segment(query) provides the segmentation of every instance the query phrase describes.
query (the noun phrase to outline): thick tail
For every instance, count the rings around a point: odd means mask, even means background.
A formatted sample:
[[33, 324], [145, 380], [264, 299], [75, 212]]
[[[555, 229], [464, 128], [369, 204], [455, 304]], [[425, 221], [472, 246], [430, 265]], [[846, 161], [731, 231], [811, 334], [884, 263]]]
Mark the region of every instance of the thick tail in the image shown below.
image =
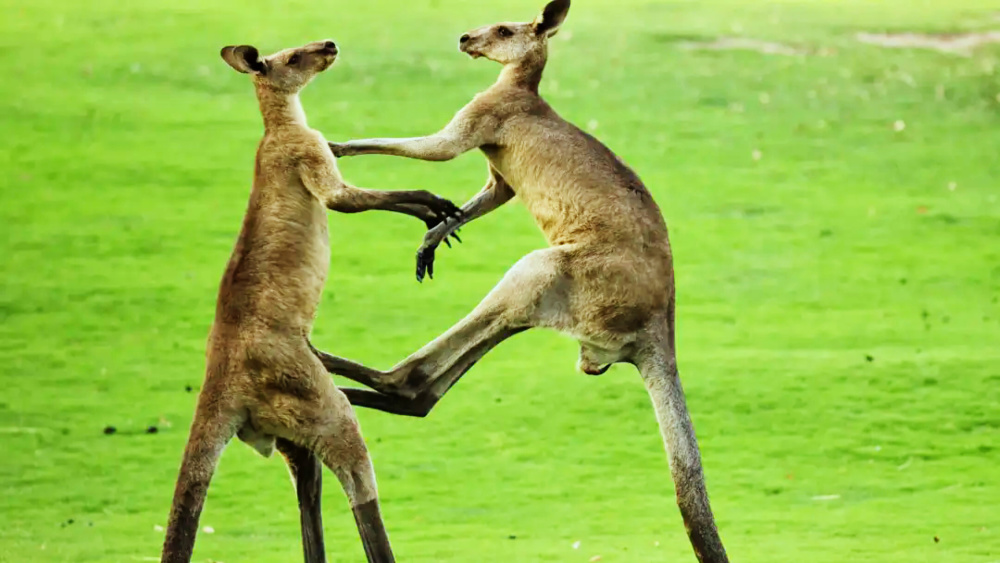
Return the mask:
[[295, 486], [299, 505], [301, 532], [305, 563], [326, 563], [321, 508], [322, 482], [322, 464], [312, 452], [287, 440], [278, 439], [276, 443], [278, 449], [286, 460]]
[[652, 401], [668, 456], [672, 477], [675, 485], [677, 500], [688, 535], [698, 560], [702, 563], [727, 563], [728, 559], [715, 524], [706, 489], [699, 450], [677, 369], [672, 353], [666, 353], [648, 359], [639, 366], [646, 387]]
[[394, 558], [385, 527], [380, 512], [378, 500], [374, 499], [359, 505], [353, 506], [352, 509], [367, 559], [371, 563], [394, 563]]
[[161, 563], [188, 563], [191, 559], [200, 516], [208, 487], [223, 449], [235, 433], [231, 421], [203, 417], [196, 413], [189, 437], [174, 494], [171, 511], [161, 558]]

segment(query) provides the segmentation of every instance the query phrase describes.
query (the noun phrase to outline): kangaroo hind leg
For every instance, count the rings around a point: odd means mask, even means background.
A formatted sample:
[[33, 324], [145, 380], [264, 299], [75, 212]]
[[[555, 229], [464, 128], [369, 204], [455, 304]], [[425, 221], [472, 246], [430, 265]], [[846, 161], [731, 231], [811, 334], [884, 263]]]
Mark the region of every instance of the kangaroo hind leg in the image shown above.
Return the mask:
[[305, 563], [326, 563], [323, 534], [321, 506], [322, 482], [322, 465], [318, 458], [309, 450], [283, 438], [279, 438], [276, 442], [277, 449], [286, 460], [296, 491], [300, 512], [301, 532]]
[[207, 401], [203, 390], [190, 432], [176, 486], [161, 558], [161, 563], [189, 563], [192, 554], [200, 517], [208, 487], [222, 452], [243, 422], [241, 414], [221, 408], [217, 402]]
[[426, 416], [447, 391], [482, 357], [509, 337], [533, 327], [546, 327], [565, 330], [573, 325], [569, 301], [570, 283], [565, 273], [565, 263], [569, 258], [570, 249], [556, 247], [532, 252], [518, 261], [480, 303], [464, 318], [444, 333], [407, 358], [388, 372], [375, 372], [371, 386], [376, 390], [344, 389], [352, 404], [408, 416]]
[[367, 559], [371, 563], [393, 563], [394, 559], [380, 511], [374, 470], [356, 418], [348, 400], [336, 387], [317, 359], [311, 373], [305, 377], [311, 383], [298, 394], [276, 394], [252, 414], [263, 430], [276, 435], [279, 450], [297, 469], [296, 483], [303, 528], [303, 540], [308, 563], [310, 550], [314, 553], [322, 548], [322, 533], [319, 512], [320, 479], [317, 460], [322, 462], [336, 475], [350, 503]]

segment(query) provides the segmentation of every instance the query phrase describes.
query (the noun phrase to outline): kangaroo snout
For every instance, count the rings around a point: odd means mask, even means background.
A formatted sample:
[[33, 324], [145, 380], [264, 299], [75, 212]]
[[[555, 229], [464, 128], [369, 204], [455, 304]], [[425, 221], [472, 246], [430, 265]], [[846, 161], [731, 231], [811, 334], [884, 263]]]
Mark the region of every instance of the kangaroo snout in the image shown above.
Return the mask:
[[326, 40], [323, 45], [323, 49], [328, 52], [332, 54], [338, 54], [338, 48], [335, 42], [331, 40]]
[[467, 54], [474, 58], [478, 58], [481, 54], [480, 50], [481, 46], [481, 42], [478, 36], [474, 39], [470, 33], [464, 33], [459, 39], [459, 51]]

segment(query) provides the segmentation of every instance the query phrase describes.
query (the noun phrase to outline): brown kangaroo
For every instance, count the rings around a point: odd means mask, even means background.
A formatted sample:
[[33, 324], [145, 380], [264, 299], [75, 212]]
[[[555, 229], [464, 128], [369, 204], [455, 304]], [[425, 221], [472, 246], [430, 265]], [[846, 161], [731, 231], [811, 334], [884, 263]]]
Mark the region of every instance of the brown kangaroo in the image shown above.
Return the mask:
[[722, 563], [728, 558], [718, 534], [705, 487], [700, 454], [678, 374], [675, 349], [675, 285], [667, 228], [657, 205], [637, 175], [618, 156], [594, 138], [560, 117], [539, 95], [538, 88], [547, 58], [547, 44], [567, 15], [570, 0], [555, 0], [531, 23], [499, 23], [473, 30], [461, 36], [459, 49], [475, 58], [484, 57], [504, 65], [497, 82], [460, 110], [444, 129], [431, 136], [401, 139], [370, 139], [330, 145], [336, 156], [383, 154], [435, 161], [448, 160], [478, 147], [489, 162], [489, 179], [481, 192], [463, 207], [461, 220], [443, 222], [428, 233], [418, 255], [417, 278], [433, 273], [434, 249], [462, 224], [486, 214], [517, 195], [532, 214], [552, 247], [532, 252], [518, 261], [475, 309], [458, 324], [387, 372], [373, 370], [317, 351], [326, 368], [377, 390], [344, 389], [352, 404], [410, 416], [424, 416], [475, 362], [506, 338], [533, 327], [548, 327], [572, 335], [582, 343], [578, 367], [587, 374], [600, 375], [614, 362], [630, 363], [638, 367], [652, 401], [669, 458], [679, 506], [695, 553], [702, 563]]
[[235, 70], [252, 75], [266, 130], [256, 155], [254, 181], [242, 229], [220, 286], [215, 319], [208, 342], [206, 378], [199, 397], [176, 487], [161, 561], [174, 563], [190, 561], [205, 494], [222, 451], [234, 435], [267, 457], [276, 449], [286, 458], [299, 498], [304, 556], [308, 563], [325, 562], [320, 506], [322, 463], [335, 472], [350, 502], [368, 561], [386, 563], [394, 560], [379, 508], [374, 471], [355, 416], [346, 397], [336, 388], [320, 361], [311, 353], [308, 339], [330, 263], [326, 208], [349, 213], [375, 209], [395, 211], [419, 218], [432, 226], [459, 212], [452, 203], [425, 191], [382, 192], [356, 188], [343, 182], [324, 136], [308, 126], [297, 93], [335, 61], [338, 47], [330, 40], [284, 50], [262, 59], [254, 46], [225, 47], [220, 55]]

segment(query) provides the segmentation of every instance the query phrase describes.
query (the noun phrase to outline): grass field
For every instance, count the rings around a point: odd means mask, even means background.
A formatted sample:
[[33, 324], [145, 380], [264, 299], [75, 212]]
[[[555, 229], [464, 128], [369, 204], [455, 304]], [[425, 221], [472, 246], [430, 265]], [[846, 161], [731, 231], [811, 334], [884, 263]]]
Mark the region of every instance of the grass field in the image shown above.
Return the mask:
[[[630, 163], [653, 191], [671, 228], [678, 278], [680, 363], [720, 528], [733, 562], [1000, 562], [1000, 46], [985, 46], [969, 57], [858, 44], [856, 31], [950, 32], [1000, 28], [995, 2], [984, 0], [753, 2], [577, 1], [552, 49], [542, 93], [563, 116], [591, 130]], [[121, 562], [155, 560], [197, 391], [218, 282], [240, 225], [262, 128], [251, 85], [217, 57], [221, 45], [252, 42], [266, 52], [331, 36], [342, 46], [342, 59], [302, 96], [311, 124], [332, 139], [429, 134], [494, 78], [500, 67], [456, 52], [457, 36], [480, 23], [533, 18], [542, 1], [308, 2], [299, 0], [88, 2], [0, 0], [0, 50], [6, 63], [0, 105], [0, 562]], [[489, 354], [424, 421], [359, 411], [376, 466], [387, 525], [399, 561], [692, 561], [651, 408], [635, 370], [620, 365], [598, 379], [575, 373], [576, 343], [553, 333], [534, 330]], [[416, 284], [412, 257], [424, 230], [420, 222], [387, 214], [330, 215], [333, 267], [313, 337], [320, 348], [385, 369], [460, 319], [520, 256], [545, 242], [517, 201], [463, 229], [464, 246], [439, 252], [435, 281]], [[195, 561], [301, 561], [297, 509], [284, 465], [235, 442], [224, 456], [208, 496]], [[340, 162], [348, 181], [373, 188], [425, 188], [462, 202], [479, 190], [486, 175], [481, 154], [442, 164], [364, 156]], [[344, 496], [328, 473], [324, 509], [330, 560], [358, 561], [364, 558]], [[808, 53], [791, 57], [736, 50], [691, 51], [684, 43], [738, 35], [786, 44]]]

